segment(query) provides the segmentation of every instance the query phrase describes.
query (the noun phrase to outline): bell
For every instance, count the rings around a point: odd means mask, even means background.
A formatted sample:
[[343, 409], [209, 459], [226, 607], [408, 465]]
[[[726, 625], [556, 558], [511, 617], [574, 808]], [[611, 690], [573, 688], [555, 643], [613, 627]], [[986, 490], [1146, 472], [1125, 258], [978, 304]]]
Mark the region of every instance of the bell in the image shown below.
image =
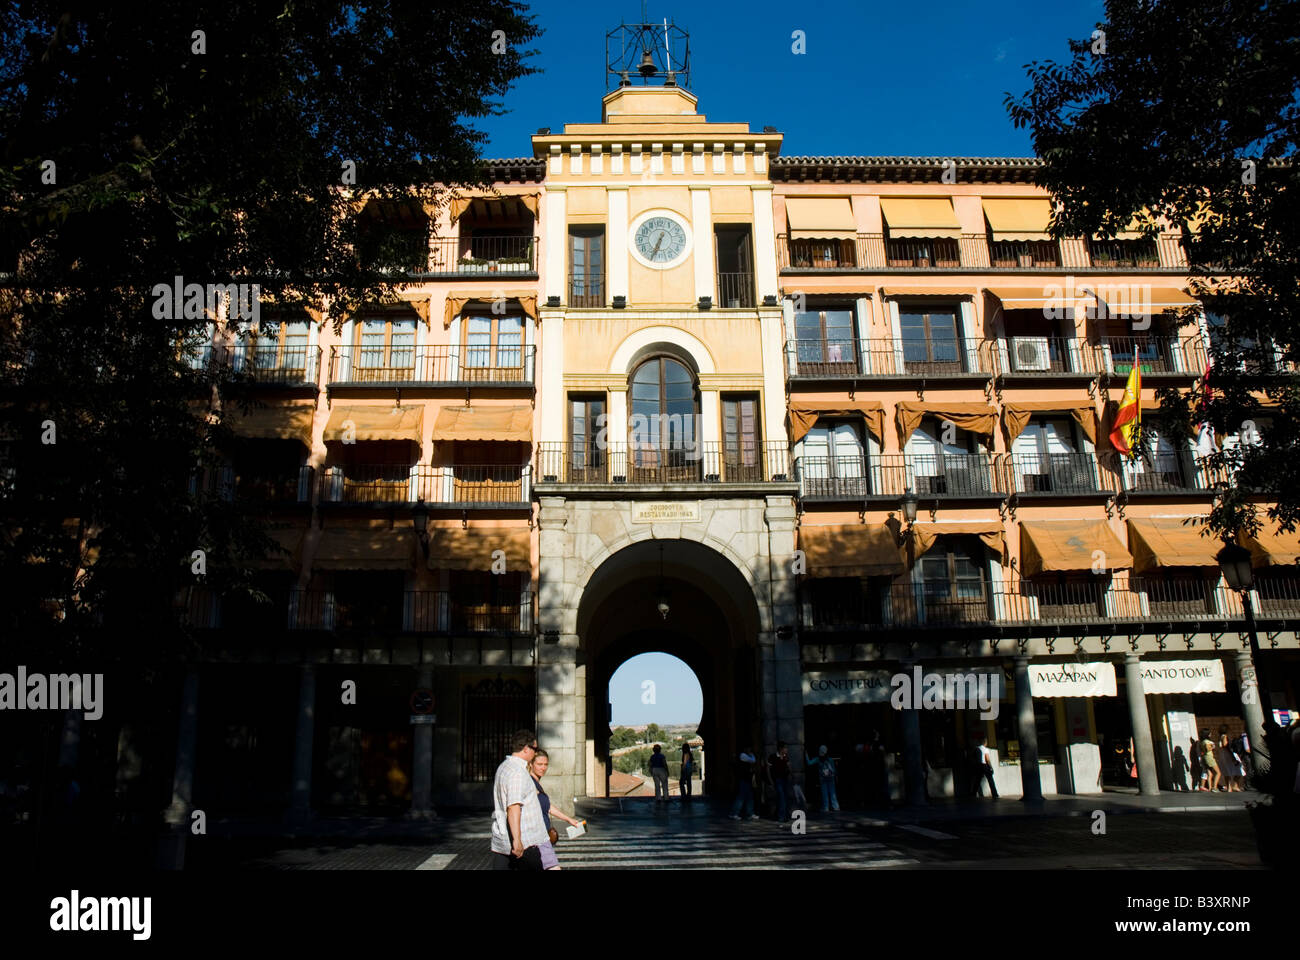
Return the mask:
[[648, 48], [643, 50], [643, 56], [638, 67], [638, 71], [642, 77], [647, 78], [657, 73], [657, 66], [654, 61]]

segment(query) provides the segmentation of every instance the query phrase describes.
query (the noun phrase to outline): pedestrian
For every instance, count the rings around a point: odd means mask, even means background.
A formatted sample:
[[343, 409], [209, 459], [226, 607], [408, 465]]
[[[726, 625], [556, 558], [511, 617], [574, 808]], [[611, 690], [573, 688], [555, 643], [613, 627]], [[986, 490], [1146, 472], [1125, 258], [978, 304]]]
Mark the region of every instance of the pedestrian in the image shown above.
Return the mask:
[[807, 766], [817, 768], [817, 779], [821, 789], [822, 803], [823, 812], [830, 811], [839, 812], [838, 798], [836, 790], [836, 768], [833, 758], [829, 757], [827, 745], [821, 745], [818, 749], [818, 757], [808, 757]]
[[521, 729], [513, 734], [509, 743], [511, 752], [497, 768], [493, 787], [494, 806], [491, 837], [493, 869], [543, 870], [541, 845], [549, 840], [538, 797], [537, 787], [529, 773], [529, 766], [538, 748], [534, 731]]
[[996, 788], [994, 770], [992, 763], [992, 753], [986, 744], [986, 734], [978, 733], [975, 737], [975, 759], [976, 763], [974, 795], [982, 797], [983, 785], [986, 780], [993, 799], [998, 799], [999, 795]]
[[650, 761], [650, 772], [654, 782], [656, 803], [668, 800], [668, 771], [667, 757], [663, 754], [661, 744], [654, 744]]
[[884, 746], [879, 730], [872, 730], [870, 742], [865, 746], [865, 758], [868, 786], [868, 801], [871, 806], [888, 808], [890, 802], [887, 763]]
[[791, 789], [788, 747], [784, 741], [778, 741], [776, 750], [768, 759], [768, 766], [777, 808], [776, 812], [778, 822], [784, 822], [787, 817], [787, 811], [793, 808], [793, 794]]
[[1171, 763], [1173, 787], [1175, 791], [1187, 792], [1189, 789], [1186, 778], [1189, 768], [1188, 762], [1181, 746], [1175, 746]]
[[538, 748], [530, 765], [530, 772], [538, 793], [538, 801], [541, 809], [543, 820], [548, 836], [548, 841], [540, 847], [543, 870], [560, 870], [555, 845], [558, 841], [558, 833], [551, 824], [551, 815], [574, 826], [580, 826], [580, 821], [568, 816], [557, 808], [553, 808], [548, 794], [544, 790], [541, 784], [541, 779], [545, 774], [549, 766], [549, 756], [544, 749]]
[[1216, 757], [1227, 792], [1240, 792], [1245, 774], [1244, 765], [1241, 758], [1233, 749], [1227, 733], [1225, 729], [1220, 735], [1219, 742], [1216, 752]]
[[1204, 789], [1205, 773], [1197, 740], [1193, 737], [1189, 742], [1189, 748], [1188, 752], [1191, 774], [1192, 792], [1198, 792]]
[[1208, 731], [1200, 730], [1200, 741], [1198, 745], [1201, 752], [1203, 770], [1205, 770], [1208, 784], [1207, 788], [1209, 792], [1216, 792], [1219, 786], [1221, 775], [1215, 755], [1215, 746], [1213, 741], [1209, 739]]
[[693, 755], [689, 743], [684, 743], [682, 748], [681, 763], [679, 778], [679, 792], [684, 800], [690, 800], [692, 795]]
[[749, 820], [756, 820], [760, 818], [754, 810], [753, 779], [757, 761], [752, 749], [747, 745], [739, 754], [734, 768], [737, 781], [737, 792], [730, 816], [731, 820], [739, 820], [748, 815]]

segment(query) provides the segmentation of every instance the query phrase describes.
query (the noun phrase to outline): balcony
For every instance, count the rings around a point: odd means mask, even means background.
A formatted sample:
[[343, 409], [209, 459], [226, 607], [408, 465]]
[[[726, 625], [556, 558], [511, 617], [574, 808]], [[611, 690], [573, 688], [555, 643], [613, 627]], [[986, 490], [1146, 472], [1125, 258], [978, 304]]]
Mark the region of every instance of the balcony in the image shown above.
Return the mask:
[[664, 449], [638, 444], [607, 444], [603, 446], [555, 442], [538, 443], [536, 473], [543, 483], [586, 485], [646, 485], [663, 486], [703, 484], [716, 485], [751, 485], [786, 482], [790, 470], [788, 446], [782, 441], [755, 442], [736, 445], [714, 442], [700, 443], [693, 447]]
[[430, 260], [426, 275], [463, 279], [496, 279], [525, 275], [533, 277], [537, 275], [536, 251], [538, 238], [527, 233], [509, 236], [454, 238], [437, 238], [430, 241]]
[[1098, 455], [1102, 470], [1118, 478], [1122, 489], [1131, 494], [1203, 493], [1216, 489], [1216, 483], [1228, 482], [1230, 475], [1225, 468], [1213, 468], [1191, 453], [1170, 452], [1165, 448], [1148, 457], [1131, 460], [1117, 453], [1108, 451]]
[[1098, 461], [1093, 453], [1014, 453], [1004, 455], [1002, 462], [1009, 469], [1012, 481], [1011, 489], [1024, 495], [1043, 494], [1061, 495], [1092, 494], [1103, 490], [1098, 473]]
[[1005, 493], [999, 480], [996, 457], [987, 454], [943, 455], [904, 454], [898, 455], [831, 457], [796, 457], [794, 469], [801, 499], [854, 500], [876, 497], [896, 499], [909, 489], [926, 498], [1002, 497]]
[[1052, 240], [1043, 241], [994, 241], [989, 243], [990, 266], [995, 269], [1058, 269], [1062, 264], [1059, 242]]
[[754, 275], [750, 272], [718, 272], [717, 277], [717, 306], [727, 308], [751, 308], [755, 307], [754, 284]]
[[429, 506], [453, 505], [459, 507], [518, 509], [526, 507], [531, 497], [531, 469], [529, 465], [459, 465], [443, 466], [393, 464], [385, 465], [326, 466], [322, 473], [320, 485], [320, 503], [325, 504], [413, 504], [421, 499]]
[[248, 341], [221, 348], [221, 360], [232, 373], [246, 375], [261, 384], [291, 387], [295, 386], [316, 387], [322, 352], [319, 346], [303, 344], [299, 345], [261, 344]]
[[402, 591], [352, 602], [331, 591], [294, 589], [274, 597], [266, 604], [225, 603], [206, 590], [194, 589], [179, 611], [184, 622], [192, 628], [240, 631], [314, 631], [371, 635], [410, 633], [507, 636], [532, 635], [536, 618], [536, 597], [529, 588], [510, 598], [475, 596], [472, 591]]
[[[1029, 580], [969, 582], [940, 580], [898, 583], [853, 593], [810, 589], [817, 581], [805, 581], [801, 598], [802, 630], [807, 633], [929, 627], [933, 628], [1060, 625], [1070, 627], [1151, 623], [1226, 624], [1242, 620], [1241, 604], [1234, 593], [1213, 580], [1172, 580], [1135, 578], [1123, 583], [1106, 582], [1038, 583]], [[1282, 620], [1300, 618], [1300, 579], [1275, 579], [1257, 586], [1256, 611], [1261, 619]]]
[[331, 347], [328, 382], [333, 386], [383, 386], [396, 384], [443, 385], [490, 384], [505, 386], [531, 386], [534, 378], [535, 345], [469, 346], [424, 346], [391, 348]]
[[1182, 337], [1154, 335], [1132, 336], [1102, 336], [1099, 346], [1102, 366], [1105, 371], [1116, 376], [1127, 377], [1132, 367], [1135, 353], [1143, 376], [1173, 376], [1196, 377], [1203, 374], [1207, 363], [1207, 354], [1202, 337], [1194, 334]]
[[579, 275], [571, 273], [568, 278], [568, 305], [577, 308], [598, 308], [605, 307], [607, 302], [603, 277], [596, 277], [583, 274]]
[[790, 379], [836, 379], [870, 375], [874, 377], [892, 376], [897, 377], [950, 378], [970, 376], [993, 376], [997, 370], [992, 341], [965, 342], [961, 341], [895, 341], [891, 339], [791, 339], [786, 341], [787, 369]]
[[999, 371], [1002, 376], [1035, 378], [1065, 374], [1077, 374], [1090, 377], [1095, 376], [1105, 369], [1099, 345], [1069, 337], [1049, 336], [1010, 336], [997, 342]]
[[304, 465], [295, 473], [275, 474], [237, 474], [232, 466], [216, 466], [200, 469], [191, 476], [189, 491], [192, 496], [205, 495], [228, 501], [274, 504], [310, 502], [314, 468]]
[[1159, 269], [1161, 265], [1155, 240], [1089, 240], [1087, 245], [1092, 266], [1099, 269]]

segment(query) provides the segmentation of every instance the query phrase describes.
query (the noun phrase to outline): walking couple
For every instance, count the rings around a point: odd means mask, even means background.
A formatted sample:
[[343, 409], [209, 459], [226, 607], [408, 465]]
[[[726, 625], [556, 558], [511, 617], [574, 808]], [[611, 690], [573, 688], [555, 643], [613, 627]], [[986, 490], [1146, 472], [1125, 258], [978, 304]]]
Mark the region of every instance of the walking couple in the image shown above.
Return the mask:
[[551, 807], [550, 799], [540, 785], [549, 765], [549, 757], [544, 749], [539, 748], [535, 733], [530, 730], [519, 730], [512, 735], [510, 743], [511, 754], [504, 759], [496, 771], [493, 790], [494, 804], [491, 838], [493, 869], [541, 870], [560, 870], [554, 846], [559, 834], [551, 826], [551, 816], [575, 826], [581, 822]]

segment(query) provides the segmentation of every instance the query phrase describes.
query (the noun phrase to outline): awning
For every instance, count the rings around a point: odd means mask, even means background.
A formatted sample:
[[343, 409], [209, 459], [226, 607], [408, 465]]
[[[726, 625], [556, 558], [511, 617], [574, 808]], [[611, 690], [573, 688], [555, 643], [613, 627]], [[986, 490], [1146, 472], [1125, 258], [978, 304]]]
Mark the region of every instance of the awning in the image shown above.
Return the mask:
[[883, 446], [885, 415], [883, 405], [878, 401], [849, 401], [845, 400], [805, 402], [794, 400], [788, 410], [791, 427], [791, 442], [798, 442], [810, 431], [820, 417], [864, 417], [868, 432]]
[[445, 302], [444, 321], [444, 329], [449, 328], [452, 322], [465, 308], [468, 304], [476, 302], [493, 303], [500, 299], [517, 302], [522, 312], [536, 320], [538, 319], [537, 294], [536, 290], [509, 290], [501, 293], [499, 297], [485, 292], [454, 292], [447, 294]]
[[288, 405], [272, 406], [249, 411], [246, 415], [239, 412], [237, 407], [231, 410], [228, 421], [234, 433], [239, 436], [252, 439], [276, 439], [297, 440], [306, 446], [310, 446], [315, 405], [311, 402]]
[[1223, 547], [1220, 540], [1200, 535], [1204, 526], [1188, 524], [1177, 518], [1155, 518], [1146, 520], [1129, 519], [1129, 542], [1133, 559], [1133, 572], [1142, 572], [1155, 567], [1218, 567], [1217, 553]]
[[488, 441], [531, 442], [532, 408], [526, 405], [479, 407], [445, 406], [439, 409], [432, 436], [435, 441]]
[[940, 536], [975, 535], [992, 551], [1000, 558], [1006, 555], [1006, 545], [1002, 522], [996, 520], [977, 522], [917, 522], [911, 526], [912, 552], [913, 560], [929, 551]]
[[987, 292], [998, 298], [1004, 310], [1073, 310], [1077, 313], [1095, 305], [1095, 299], [1091, 292], [1086, 290], [1065, 290], [1059, 287], [1046, 286], [1035, 288], [1014, 288], [1008, 287], [988, 288]]
[[274, 529], [267, 532], [274, 541], [289, 552], [288, 556], [278, 553], [269, 553], [253, 561], [252, 566], [258, 568], [290, 569], [295, 571], [300, 567], [302, 546], [306, 531], [305, 528], [294, 527], [285, 529]]
[[525, 207], [532, 215], [536, 219], [539, 213], [540, 193], [536, 192], [517, 194], [477, 194], [454, 197], [450, 200], [449, 207], [450, 220], [456, 221], [475, 201], [517, 201]]
[[798, 535], [799, 549], [804, 551], [809, 577], [850, 577], [895, 576], [904, 572], [905, 568], [894, 533], [884, 524], [847, 524], [823, 526], [800, 526]]
[[997, 421], [997, 411], [992, 405], [975, 402], [929, 402], [903, 401], [896, 404], [896, 417], [901, 439], [904, 445], [926, 415], [935, 416], [952, 422], [960, 429], [991, 437]]
[[932, 198], [902, 198], [882, 197], [880, 201], [882, 213], [891, 238], [960, 238], [961, 230], [950, 199], [946, 197]]
[[352, 429], [352, 439], [359, 441], [407, 440], [416, 443], [422, 443], [423, 405], [392, 408], [385, 406], [347, 406], [335, 405], [332, 410], [323, 435], [324, 442], [343, 440], [348, 434], [348, 423]]
[[1097, 418], [1095, 410], [1091, 404], [1073, 403], [1069, 401], [1031, 401], [1013, 404], [1004, 404], [1003, 410], [1004, 424], [1010, 445], [1021, 434], [1035, 412], [1059, 412], [1069, 414], [1079, 425], [1084, 433], [1094, 445], [1097, 441]]
[[1197, 300], [1178, 288], [1152, 286], [1139, 283], [1110, 285], [1094, 283], [1090, 285], [1098, 300], [1104, 302], [1110, 313], [1124, 315], [1160, 313], [1168, 309], [1180, 308], [1199, 305]]
[[1300, 562], [1300, 531], [1288, 534], [1283, 534], [1275, 530], [1269, 531], [1262, 529], [1256, 537], [1248, 537], [1244, 533], [1239, 535], [1239, 543], [1251, 551], [1253, 565], [1259, 567], [1271, 565], [1294, 565]]
[[1011, 198], [1005, 199], [983, 199], [983, 208], [995, 241], [1031, 241], [1051, 239], [1047, 231], [1051, 213], [1050, 200], [1043, 198]]
[[857, 228], [850, 201], [847, 197], [837, 198], [810, 198], [786, 197], [787, 226], [790, 239], [856, 239]]
[[531, 572], [531, 532], [527, 527], [497, 528], [472, 527], [467, 529], [429, 526], [428, 569], [442, 569], [491, 570], [495, 561], [494, 552], [499, 550], [503, 552], [507, 572]]
[[[1133, 559], [1106, 520], [1072, 520], [1065, 521], [1022, 522], [1020, 568], [1021, 576], [1031, 577], [1043, 572], [1072, 571], [1091, 571], [1097, 566], [1107, 571], [1132, 567]], [[1094, 556], [1100, 550], [1101, 557]]]
[[915, 287], [890, 287], [882, 289], [882, 297], [886, 299], [905, 297], [938, 297], [961, 298], [973, 298], [976, 292], [970, 288], [937, 288]]
[[415, 536], [409, 524], [392, 528], [365, 528], [327, 527], [322, 531], [312, 564], [314, 570], [403, 570], [412, 568], [414, 561]]

